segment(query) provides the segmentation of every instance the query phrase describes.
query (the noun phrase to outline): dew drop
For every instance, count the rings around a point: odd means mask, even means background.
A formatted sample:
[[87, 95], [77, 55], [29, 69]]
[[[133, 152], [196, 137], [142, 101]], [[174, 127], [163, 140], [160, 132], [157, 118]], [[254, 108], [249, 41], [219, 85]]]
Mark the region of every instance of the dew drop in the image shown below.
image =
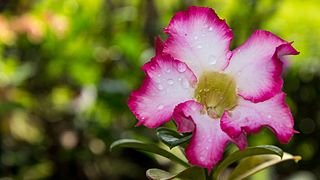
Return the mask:
[[184, 88], [188, 88], [189, 87], [189, 83], [187, 79], [183, 79], [182, 81], [182, 85]]
[[171, 79], [168, 79], [167, 82], [169, 85], [173, 85], [174, 83], [175, 82]]
[[158, 83], [160, 83], [161, 80], [158, 78], [154, 78], [154, 81]]
[[150, 68], [153, 70], [155, 70], [155, 66], [152, 65]]
[[208, 30], [211, 31], [214, 29], [211, 27], [209, 27]]
[[160, 105], [156, 108], [159, 110], [163, 109], [165, 107], [162, 105]]
[[198, 36], [194, 36], [194, 40], [197, 40], [198, 38]]
[[269, 119], [273, 117], [270, 115], [267, 116]]
[[166, 69], [166, 72], [169, 73], [172, 71], [170, 69]]
[[179, 63], [178, 66], [178, 70], [181, 74], [182, 73], [186, 71], [186, 65], [183, 63]]
[[165, 88], [160, 84], [159, 83], [157, 87], [159, 90], [163, 90]]
[[202, 156], [200, 156], [200, 161], [205, 161], [205, 158]]
[[209, 55], [208, 59], [210, 63], [210, 65], [215, 65], [217, 63], [217, 59], [216, 56], [212, 55]]
[[177, 79], [180, 81], [183, 79], [179, 78]]
[[142, 120], [144, 120], [146, 118], [142, 116], [141, 119]]
[[198, 45], [197, 48], [200, 49], [202, 48], [202, 45]]
[[156, 76], [161, 77], [161, 74], [159, 74]]

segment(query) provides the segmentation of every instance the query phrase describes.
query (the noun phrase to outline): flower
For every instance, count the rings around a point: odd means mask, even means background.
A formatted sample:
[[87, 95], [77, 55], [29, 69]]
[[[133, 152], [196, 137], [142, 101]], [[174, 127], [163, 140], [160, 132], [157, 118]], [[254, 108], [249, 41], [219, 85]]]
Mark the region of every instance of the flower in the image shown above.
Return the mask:
[[271, 129], [281, 143], [287, 143], [295, 132], [293, 118], [289, 108], [285, 102], [285, 94], [281, 91], [283, 83], [281, 76], [282, 68], [281, 58], [285, 55], [295, 55], [299, 53], [287, 42], [269, 32], [260, 30], [255, 31], [248, 40], [239, 47], [230, 52], [229, 47], [233, 36], [232, 32], [224, 20], [220, 19], [211, 8], [199, 7], [190, 7], [186, 11], [178, 12], [171, 20], [165, 31], [169, 36], [163, 44], [159, 38], [156, 43], [156, 56], [152, 58], [150, 62], [146, 63], [142, 68], [146, 76], [139, 90], [132, 92], [129, 98], [128, 105], [139, 121], [137, 125], [143, 125], [150, 128], [158, 127], [173, 118], [176, 123], [178, 132], [193, 132], [192, 139], [186, 149], [186, 155], [189, 163], [211, 170], [221, 159], [225, 148], [228, 142], [234, 142], [241, 150], [247, 146], [246, 134], [255, 133], [265, 126]]

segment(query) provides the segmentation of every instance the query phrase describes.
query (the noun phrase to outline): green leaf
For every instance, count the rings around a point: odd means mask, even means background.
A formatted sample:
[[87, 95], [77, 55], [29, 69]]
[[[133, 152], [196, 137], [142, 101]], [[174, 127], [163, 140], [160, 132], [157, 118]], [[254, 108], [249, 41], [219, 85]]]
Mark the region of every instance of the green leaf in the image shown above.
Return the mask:
[[298, 161], [301, 160], [301, 156], [294, 156], [288, 153], [284, 153], [283, 158], [273, 155], [265, 155], [253, 156], [243, 159], [238, 165], [232, 172], [228, 179], [233, 180], [239, 180], [250, 176], [266, 168], [285, 161], [290, 160]]
[[170, 148], [170, 149], [174, 147], [182, 144], [190, 140], [192, 136], [192, 134], [185, 135], [185, 136], [177, 132], [167, 128], [161, 127], [157, 129], [157, 135], [160, 140]]
[[123, 148], [133, 148], [135, 149], [153, 153], [160, 155], [178, 163], [186, 167], [189, 167], [189, 164], [183, 160], [173, 154], [168, 151], [158, 147], [156, 144], [145, 143], [137, 140], [131, 139], [120, 139], [122, 140], [118, 140], [112, 143], [110, 147], [110, 151], [114, 150], [114, 149], [122, 147]]
[[265, 145], [261, 146], [249, 147], [244, 150], [241, 151], [239, 150], [231, 154], [226, 158], [218, 165], [214, 171], [213, 176], [214, 179], [218, 179], [221, 172], [231, 164], [242, 159], [250, 156], [259, 155], [271, 155], [269, 154], [277, 155], [280, 157], [284, 156], [283, 155], [283, 151], [279, 148], [275, 146], [269, 145]]
[[155, 169], [157, 168], [147, 170], [146, 174], [149, 179], [156, 180], [170, 180], [176, 178], [178, 178], [184, 180], [195, 180], [193, 179], [201, 180], [205, 180], [206, 178], [204, 169], [194, 166], [189, 168], [188, 168], [176, 174], [173, 174], [166, 171], [159, 169]]
[[20, 104], [13, 102], [2, 102], [4, 103], [0, 103], [0, 113], [4, 113], [9, 111], [21, 108], [22, 108], [24, 107]]

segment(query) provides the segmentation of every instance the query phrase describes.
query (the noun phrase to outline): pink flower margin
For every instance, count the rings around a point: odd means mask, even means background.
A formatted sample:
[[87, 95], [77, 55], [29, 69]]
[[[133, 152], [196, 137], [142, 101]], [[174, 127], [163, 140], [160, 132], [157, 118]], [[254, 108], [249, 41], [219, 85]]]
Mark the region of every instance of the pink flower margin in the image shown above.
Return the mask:
[[[282, 58], [286, 55], [295, 55], [300, 54], [292, 47], [291, 42], [287, 42], [267, 31], [257, 30], [239, 47], [232, 51], [228, 50], [233, 36], [232, 32], [224, 20], [221, 20], [211, 8], [199, 7], [189, 7], [186, 11], [178, 12], [171, 20], [165, 31], [169, 37], [164, 43], [158, 38], [156, 44], [156, 56], [141, 68], [147, 74], [139, 90], [131, 92], [128, 103], [129, 107], [139, 121], [137, 125], [143, 125], [150, 128], [155, 128], [173, 119], [175, 120], [179, 132], [194, 132], [190, 143], [186, 149], [186, 157], [191, 164], [206, 168], [210, 170], [221, 160], [225, 148], [229, 142], [235, 143], [241, 150], [247, 146], [246, 134], [256, 133], [264, 126], [270, 128], [281, 143], [288, 143], [295, 132], [293, 118], [289, 108], [285, 102], [285, 94], [281, 91], [283, 83], [281, 75], [282, 69]], [[224, 73], [234, 78], [239, 99], [237, 106], [230, 111], [225, 111], [220, 119], [214, 119], [200, 111], [205, 107], [194, 99], [194, 93], [201, 73], [209, 71]]]

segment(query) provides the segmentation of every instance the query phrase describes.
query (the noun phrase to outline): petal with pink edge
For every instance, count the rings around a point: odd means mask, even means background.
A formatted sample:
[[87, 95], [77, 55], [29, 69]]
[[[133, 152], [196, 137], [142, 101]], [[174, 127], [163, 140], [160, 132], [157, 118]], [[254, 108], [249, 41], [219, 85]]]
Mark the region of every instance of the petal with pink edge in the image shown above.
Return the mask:
[[177, 13], [171, 20], [168, 26], [164, 31], [170, 36], [164, 44], [164, 52], [170, 54], [175, 58], [185, 62], [190, 67], [197, 77], [200, 76], [203, 71], [219, 71], [224, 69], [228, 63], [231, 53], [229, 50], [229, 46], [233, 35], [231, 30], [223, 19], [222, 21], [211, 8], [199, 7], [189, 7], [188, 10]]
[[275, 134], [278, 139], [281, 143], [287, 143], [291, 138], [295, 132], [293, 128], [294, 124], [293, 118], [289, 108], [285, 103], [285, 93], [280, 93], [270, 99], [263, 102], [258, 103], [254, 103], [250, 101], [245, 100], [241, 98], [237, 107], [232, 111], [224, 113], [221, 119], [221, 128], [231, 137], [237, 137], [243, 133], [257, 133], [264, 126], [269, 127]]
[[244, 98], [253, 102], [260, 102], [268, 99], [280, 92], [283, 83], [281, 75], [282, 71], [282, 63], [280, 59], [285, 55], [295, 55], [299, 53], [287, 42], [267, 31], [258, 30], [241, 46], [233, 51], [233, 55], [228, 66], [225, 70], [225, 72], [232, 75], [235, 79], [237, 84], [238, 94]]
[[144, 65], [141, 69], [147, 74], [139, 90], [132, 92], [128, 101], [128, 105], [131, 110], [139, 121], [138, 125], [142, 124], [150, 128], [153, 128], [157, 127], [171, 119], [175, 106], [180, 103], [192, 99], [195, 85], [197, 80], [195, 76], [185, 63], [175, 60], [170, 55], [164, 55], [162, 56], [158, 55], [149, 62]]
[[[184, 132], [189, 131], [193, 131], [193, 135], [190, 143], [186, 149], [186, 156], [188, 160], [191, 164], [206, 168], [210, 171], [221, 159], [223, 155], [225, 147], [227, 146], [228, 141], [232, 141], [228, 135], [221, 130], [220, 125], [220, 121], [217, 119], [213, 119], [205, 113], [201, 113], [203, 109], [202, 105], [192, 100], [178, 105], [175, 109], [174, 114], [174, 118], [178, 126], [178, 129]], [[241, 149], [245, 148], [246, 144], [246, 139], [239, 137], [236, 142]], [[193, 125], [189, 126], [191, 122]]]
[[159, 35], [157, 38], [156, 36], [155, 43], [155, 52], [156, 56], [159, 55], [161, 55], [163, 51], [164, 46], [163, 48], [163, 42], [161, 38], [160, 37]]

